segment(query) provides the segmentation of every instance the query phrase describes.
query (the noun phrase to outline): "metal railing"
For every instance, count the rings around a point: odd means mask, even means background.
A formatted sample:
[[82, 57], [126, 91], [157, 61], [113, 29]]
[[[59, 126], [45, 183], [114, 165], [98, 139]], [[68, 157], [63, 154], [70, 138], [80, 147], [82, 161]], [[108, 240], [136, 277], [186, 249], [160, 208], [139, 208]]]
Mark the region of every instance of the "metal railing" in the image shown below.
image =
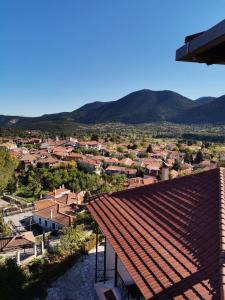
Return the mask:
[[96, 280], [97, 282], [101, 282], [108, 281], [114, 279], [114, 275], [109, 276], [109, 272], [111, 273], [112, 271], [112, 274], [114, 274], [113, 272], [116, 270], [112, 269], [106, 269], [104, 272], [104, 269], [100, 269], [100, 271], [98, 268], [97, 272], [97, 276]]

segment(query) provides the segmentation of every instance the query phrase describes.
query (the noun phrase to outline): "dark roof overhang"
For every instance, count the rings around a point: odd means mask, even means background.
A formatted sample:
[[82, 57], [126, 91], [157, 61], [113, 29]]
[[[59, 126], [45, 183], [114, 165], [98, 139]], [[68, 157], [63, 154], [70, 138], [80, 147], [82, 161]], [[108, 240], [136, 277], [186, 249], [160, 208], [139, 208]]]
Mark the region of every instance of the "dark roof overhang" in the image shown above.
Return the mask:
[[194, 62], [201, 63], [206, 63], [207, 65], [214, 64], [225, 64], [225, 19], [219, 23], [211, 28], [209, 30], [188, 36], [185, 39], [185, 44], [180, 48], [176, 52], [176, 61]]

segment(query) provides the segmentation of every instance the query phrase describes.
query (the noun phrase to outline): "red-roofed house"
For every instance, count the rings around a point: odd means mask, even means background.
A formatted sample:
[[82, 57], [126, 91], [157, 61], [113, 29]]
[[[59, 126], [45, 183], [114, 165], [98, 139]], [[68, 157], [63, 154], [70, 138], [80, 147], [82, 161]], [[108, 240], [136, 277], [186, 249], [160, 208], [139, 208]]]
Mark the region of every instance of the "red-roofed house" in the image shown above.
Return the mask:
[[87, 156], [82, 159], [83, 160], [78, 160], [78, 164], [79, 168], [87, 172], [98, 174], [101, 174], [102, 170], [101, 166], [102, 164], [103, 163], [99, 160], [94, 158], [95, 157], [89, 158]]
[[72, 160], [76, 161], [83, 160], [85, 156], [83, 154], [77, 153], [71, 152], [73, 153], [68, 154], [66, 158], [68, 160]]
[[135, 163], [134, 162], [132, 159], [128, 158], [123, 158], [123, 159], [119, 161], [119, 165], [131, 166]]
[[69, 189], [61, 188], [51, 192], [47, 193], [44, 197], [44, 199], [39, 200], [35, 202], [35, 210], [33, 214], [33, 222], [40, 225], [43, 228], [47, 230], [52, 230], [59, 229], [65, 226], [67, 227], [72, 225], [74, 213], [79, 209], [79, 205], [83, 203], [84, 197], [84, 192], [80, 192], [79, 194], [72, 193]]
[[40, 225], [40, 226], [46, 230], [54, 230], [62, 228], [71, 226], [73, 222], [73, 218], [69, 215], [64, 213], [65, 207], [66, 206], [54, 200], [46, 199], [42, 199], [44, 200], [39, 200], [35, 202], [35, 210], [33, 214], [33, 222]]
[[31, 166], [35, 166], [37, 165], [37, 161], [38, 159], [37, 155], [27, 154], [26, 154], [20, 158], [20, 167], [21, 169], [25, 169], [25, 170], [29, 168]]
[[99, 269], [99, 261], [96, 259], [96, 289], [99, 299], [107, 299], [105, 295], [111, 294], [112, 299], [171, 299], [182, 300], [209, 299], [214, 300], [225, 299], [225, 237], [225, 169], [214, 169], [209, 171], [165, 181], [150, 185], [111, 194], [104, 194], [89, 200], [87, 207], [105, 237], [105, 245], [103, 271]]
[[157, 181], [156, 177], [152, 176], [145, 176], [144, 178], [138, 177], [133, 178], [129, 178], [127, 181], [128, 184], [128, 188], [140, 187], [140, 186], [152, 184], [157, 182], [158, 180]]
[[22, 234], [10, 237], [2, 238], [0, 238], [0, 252], [7, 252], [23, 249], [29, 248], [33, 248], [35, 244], [35, 239], [33, 233], [29, 231], [25, 232], [22, 233]]
[[123, 174], [128, 176], [129, 177], [135, 177], [137, 175], [137, 171], [138, 170], [129, 168], [117, 166], [109, 166], [105, 169], [105, 173], [109, 175], [114, 174]]
[[59, 160], [56, 159], [51, 156], [44, 158], [40, 158], [38, 161], [37, 166], [40, 167], [52, 167], [59, 163]]

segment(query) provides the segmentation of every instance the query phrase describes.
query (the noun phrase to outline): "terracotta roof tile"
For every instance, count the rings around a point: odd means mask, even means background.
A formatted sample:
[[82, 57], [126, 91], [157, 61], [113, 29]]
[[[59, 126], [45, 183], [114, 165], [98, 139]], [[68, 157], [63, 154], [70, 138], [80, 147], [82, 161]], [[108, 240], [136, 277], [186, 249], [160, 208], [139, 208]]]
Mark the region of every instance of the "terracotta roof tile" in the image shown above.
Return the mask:
[[17, 249], [32, 248], [35, 243], [35, 239], [32, 232], [25, 232], [20, 235], [17, 235], [13, 237], [5, 238], [1, 239], [0, 242], [0, 252], [2, 252], [13, 251]]
[[61, 204], [53, 200], [44, 199], [35, 202], [35, 208], [34, 215], [47, 219], [52, 220], [52, 221], [67, 227], [71, 225], [71, 216], [65, 213], [64, 212], [66, 205]]
[[87, 207], [117, 253], [123, 264], [146, 299], [221, 299], [221, 274], [225, 274], [225, 261], [224, 257], [225, 243], [225, 192], [224, 187], [225, 179], [225, 173], [223, 169], [215, 169], [209, 171], [145, 186], [116, 193], [101, 195], [88, 203]]

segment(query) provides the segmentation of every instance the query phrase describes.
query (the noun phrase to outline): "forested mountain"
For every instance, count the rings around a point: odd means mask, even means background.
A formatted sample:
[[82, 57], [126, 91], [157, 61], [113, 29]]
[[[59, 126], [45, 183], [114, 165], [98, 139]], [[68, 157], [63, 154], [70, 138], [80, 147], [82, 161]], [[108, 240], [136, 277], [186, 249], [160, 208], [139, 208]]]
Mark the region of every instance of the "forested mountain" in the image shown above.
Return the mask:
[[92, 124], [99, 123], [120, 122], [128, 124], [138, 124], [152, 122], [158, 122], [165, 121], [179, 123], [191, 123], [195, 124], [206, 123], [225, 123], [225, 95], [218, 98], [212, 97], [202, 97], [196, 100], [192, 100], [177, 93], [169, 90], [161, 91], [155, 91], [144, 89], [145, 90], [136, 91], [127, 95], [119, 100], [107, 102], [100, 102], [98, 101], [84, 105], [78, 109], [71, 112], [65, 112], [54, 114], [47, 114], [40, 117], [31, 118], [11, 116], [6, 116], [0, 115], [0, 127], [15, 127], [25, 129], [50, 129], [56, 126], [72, 126], [77, 123]]
[[224, 95], [209, 102], [203, 105], [198, 106], [188, 110], [179, 116], [177, 117], [176, 122], [194, 124], [216, 123], [225, 124], [225, 95]]

